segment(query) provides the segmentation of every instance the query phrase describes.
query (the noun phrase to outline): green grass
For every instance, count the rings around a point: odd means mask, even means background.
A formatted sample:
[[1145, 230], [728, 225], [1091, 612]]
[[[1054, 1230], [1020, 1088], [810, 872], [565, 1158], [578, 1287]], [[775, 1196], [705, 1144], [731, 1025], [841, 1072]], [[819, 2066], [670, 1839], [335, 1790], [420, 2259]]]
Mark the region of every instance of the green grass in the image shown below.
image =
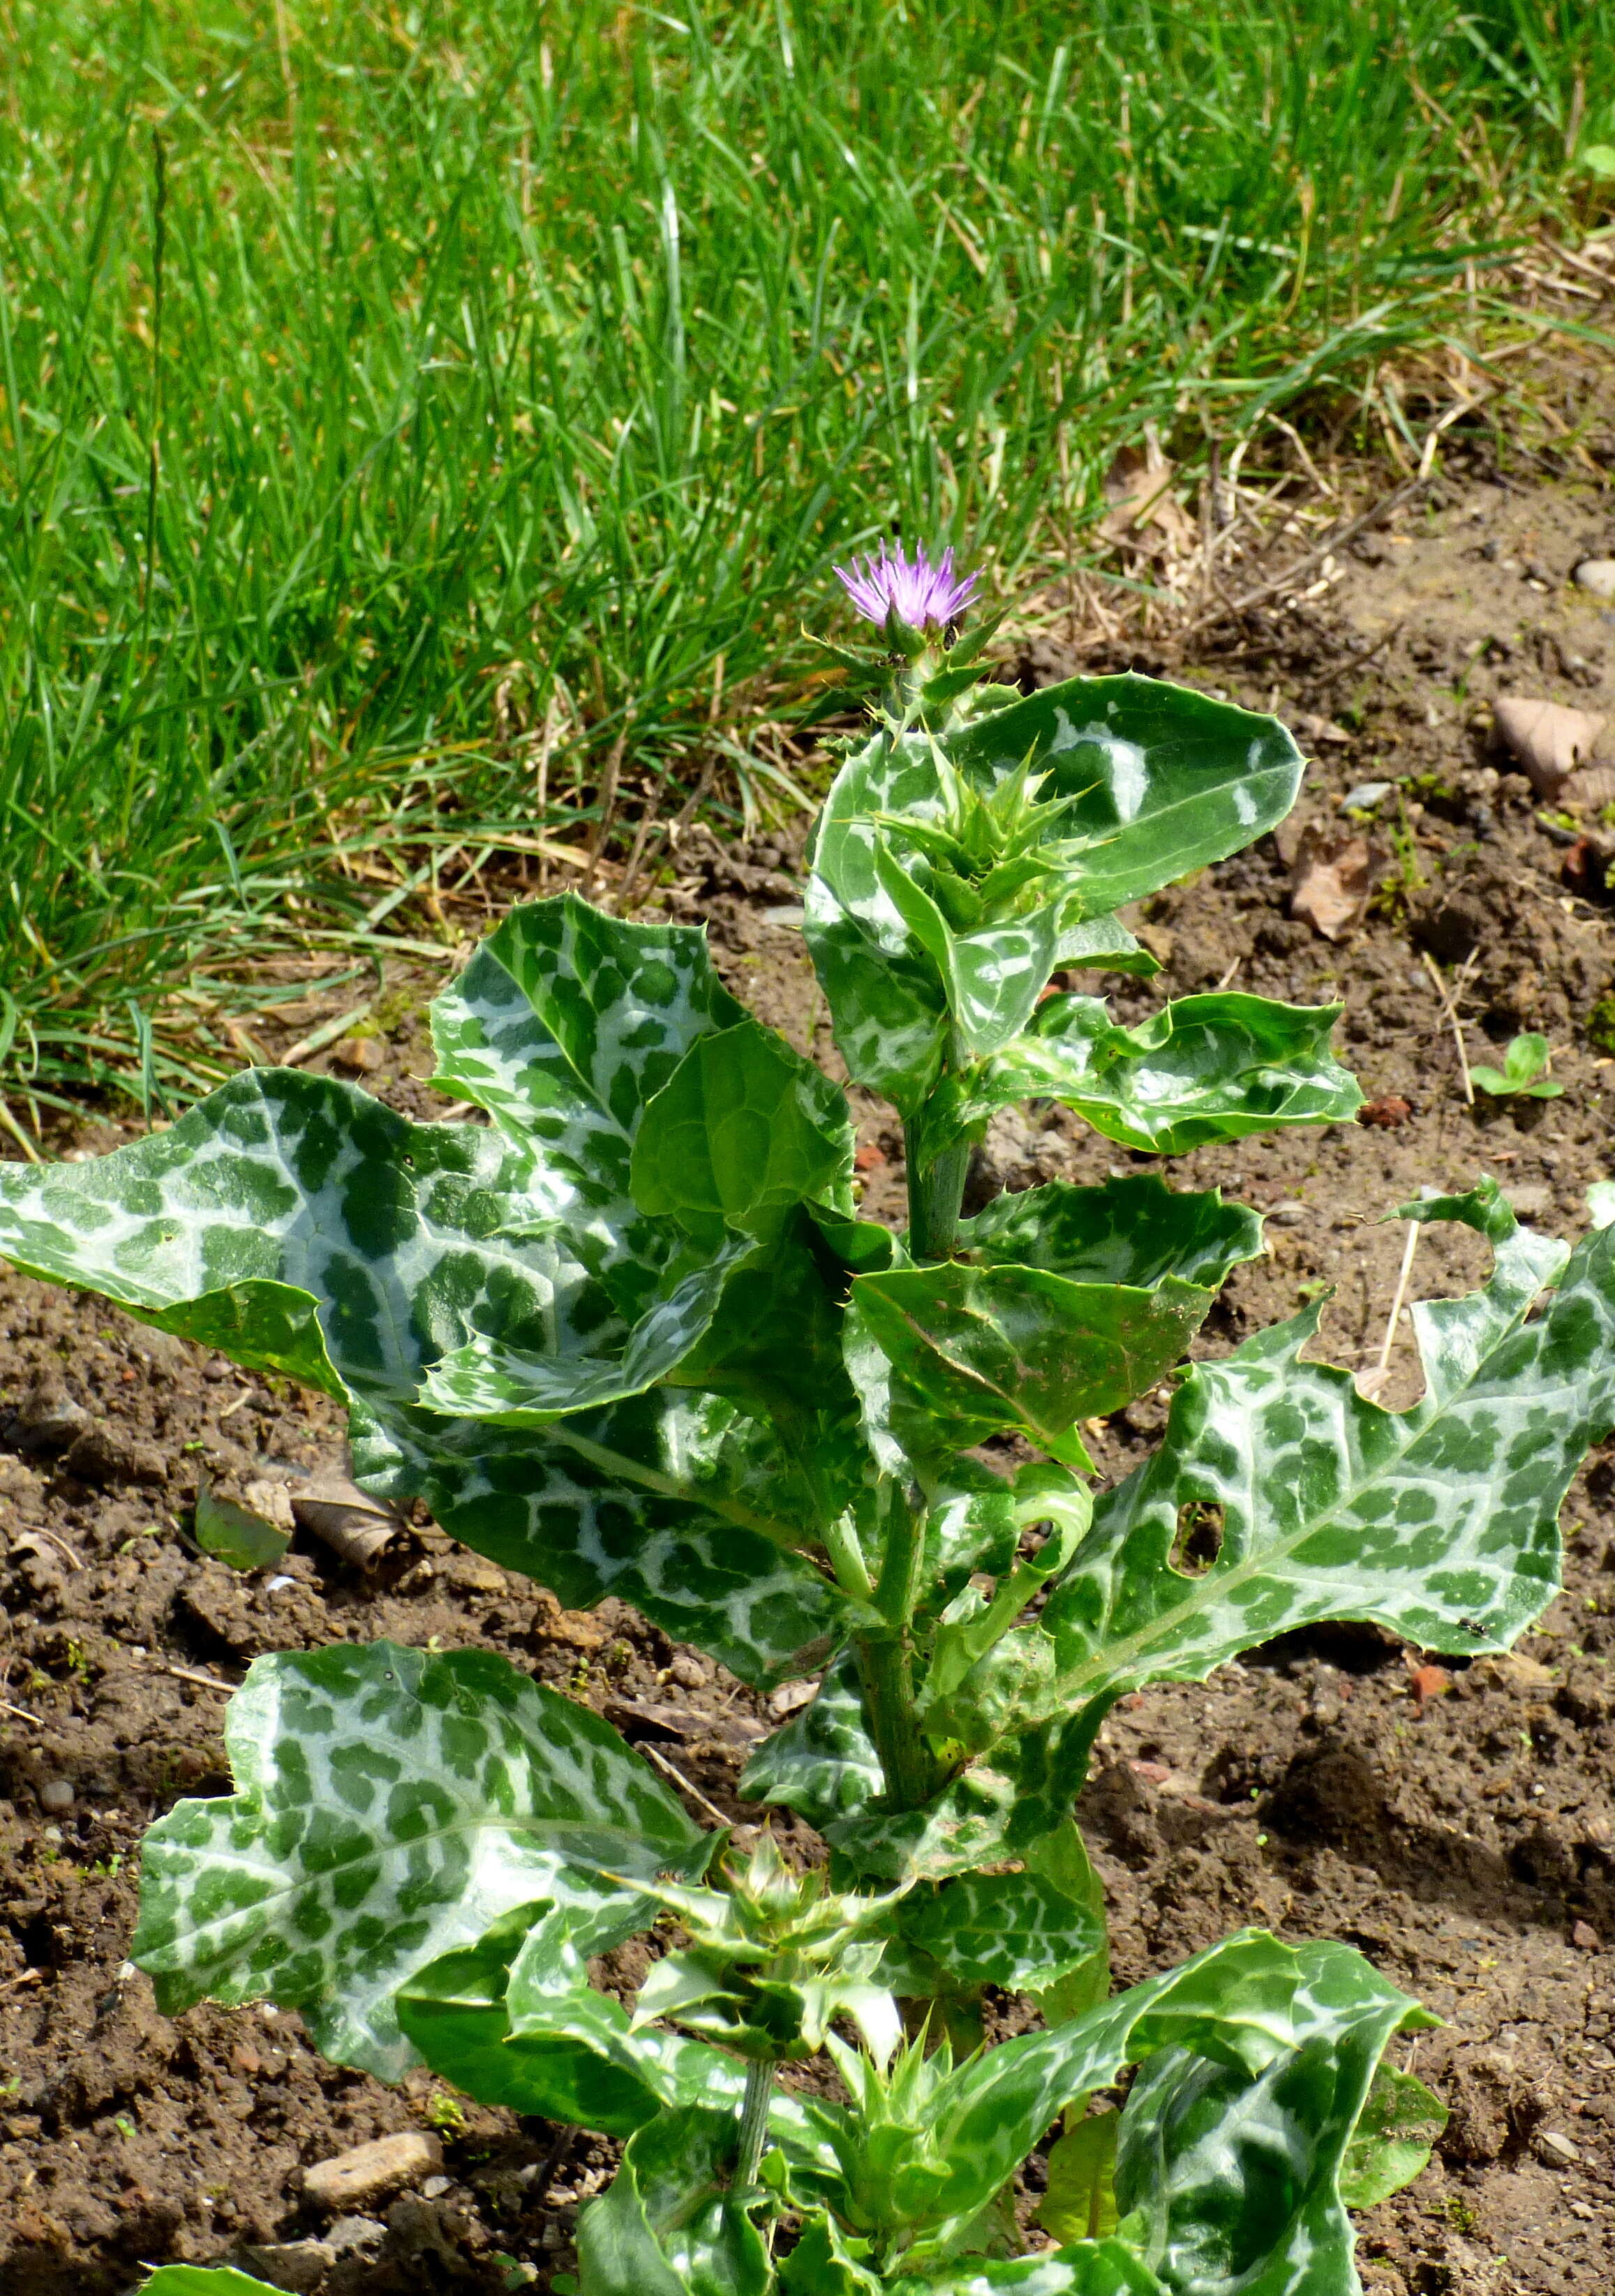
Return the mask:
[[[378, 931], [425, 930], [389, 885], [511, 825], [535, 829], [542, 753], [550, 824], [593, 806], [614, 751], [628, 787], [676, 805], [714, 750], [734, 767], [716, 800], [755, 813], [783, 784], [747, 733], [780, 673], [801, 665], [800, 622], [830, 619], [829, 562], [893, 523], [986, 549], [998, 584], [1044, 578], [1080, 550], [1111, 453], [1151, 421], [1185, 461], [1320, 388], [1346, 389], [1464, 322], [1464, 261], [1485, 263], [1547, 214], [1601, 221], [1611, 190], [1573, 163], [1578, 144], [1615, 141], [1615, 13], [1597, 0], [1352, 0], [1012, 1], [822, 0], [634, 9], [581, 0], [0, 0], [0, 1052], [25, 1098], [83, 1077], [189, 1086], [237, 1057], [205, 1019], [244, 963], [280, 940], [353, 955]], [[188, 979], [199, 1027], [184, 1036], [162, 984]]]

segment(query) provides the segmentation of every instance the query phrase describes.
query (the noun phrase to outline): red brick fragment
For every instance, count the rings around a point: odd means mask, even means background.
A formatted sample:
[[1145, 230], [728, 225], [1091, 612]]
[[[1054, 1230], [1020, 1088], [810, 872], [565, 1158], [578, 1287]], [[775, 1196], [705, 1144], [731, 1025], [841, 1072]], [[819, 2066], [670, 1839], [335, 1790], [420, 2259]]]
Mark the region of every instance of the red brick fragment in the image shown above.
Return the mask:
[[1365, 1103], [1357, 1111], [1357, 1119], [1359, 1124], [1377, 1128], [1397, 1128], [1407, 1122], [1413, 1112], [1411, 1105], [1406, 1099], [1396, 1095], [1387, 1095]]
[[1421, 1712], [1427, 1702], [1447, 1693], [1452, 1687], [1452, 1675], [1445, 1669], [1431, 1662], [1414, 1669], [1410, 1676], [1410, 1685]]

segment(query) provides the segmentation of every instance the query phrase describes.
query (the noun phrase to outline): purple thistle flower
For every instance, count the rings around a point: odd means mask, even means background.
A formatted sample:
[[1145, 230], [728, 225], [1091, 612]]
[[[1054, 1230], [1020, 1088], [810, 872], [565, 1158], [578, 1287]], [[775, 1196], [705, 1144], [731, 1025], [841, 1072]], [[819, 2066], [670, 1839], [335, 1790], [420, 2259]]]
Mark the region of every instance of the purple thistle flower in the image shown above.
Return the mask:
[[894, 554], [885, 543], [861, 563], [856, 557], [850, 566], [833, 569], [857, 611], [870, 622], [883, 627], [891, 612], [917, 631], [954, 622], [974, 600], [980, 577], [979, 571], [955, 578], [953, 548], [948, 546], [934, 564], [929, 560], [924, 545], [916, 545], [912, 562], [899, 550]]

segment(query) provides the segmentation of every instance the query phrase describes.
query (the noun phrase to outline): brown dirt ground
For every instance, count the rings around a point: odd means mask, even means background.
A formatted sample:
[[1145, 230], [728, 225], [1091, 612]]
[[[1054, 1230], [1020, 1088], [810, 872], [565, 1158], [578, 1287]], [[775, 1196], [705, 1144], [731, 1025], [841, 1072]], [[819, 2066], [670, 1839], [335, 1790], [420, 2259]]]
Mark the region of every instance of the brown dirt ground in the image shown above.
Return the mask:
[[[244, 2255], [269, 2277], [325, 2296], [500, 2288], [568, 2259], [576, 2207], [609, 2177], [610, 2148], [455, 2101], [424, 2074], [395, 2091], [318, 2059], [293, 2013], [201, 2008], [170, 2022], [126, 1961], [141, 1832], [179, 1793], [224, 1791], [219, 1695], [257, 1652], [348, 1637], [488, 1645], [602, 1709], [728, 1810], [743, 1753], [767, 1723], [748, 1693], [612, 1603], [582, 1617], [416, 1521], [367, 1578], [301, 1533], [276, 1571], [236, 1578], [184, 1535], [197, 1477], [301, 1472], [340, 1459], [340, 1425], [327, 1406], [141, 1330], [109, 1309], [12, 1277], [0, 1298], [0, 2266], [14, 2296], [122, 2296], [143, 2263]], [[1615, 937], [1594, 869], [1488, 749], [1489, 701], [1502, 693], [1615, 706], [1615, 613], [1565, 584], [1578, 557], [1615, 551], [1615, 524], [1595, 482], [1498, 469], [1481, 448], [1466, 473], [1360, 539], [1318, 594], [1247, 618], [1183, 675], [1291, 718], [1316, 752], [1298, 818], [1332, 819], [1348, 788], [1400, 778], [1378, 829], [1390, 865], [1365, 924], [1334, 945], [1288, 914], [1286, 863], [1275, 840], [1146, 903], [1137, 921], [1168, 966], [1158, 983], [1110, 982], [1123, 1017], [1226, 978], [1272, 996], [1344, 1000], [1343, 1047], [1372, 1095], [1406, 1099], [1406, 1120], [1254, 1141], [1178, 1160], [1179, 1185], [1218, 1185], [1270, 1212], [1270, 1256], [1235, 1275], [1201, 1343], [1215, 1353], [1332, 1284], [1326, 1336], [1340, 1361], [1373, 1360], [1394, 1289], [1404, 1231], [1384, 1215], [1416, 1190], [1497, 1176], [1526, 1217], [1567, 1234], [1584, 1223], [1583, 1189], [1606, 1174], [1608, 1058], [1586, 1033], [1590, 1007], [1615, 981]], [[1513, 1660], [1455, 1667], [1444, 1695], [1414, 1695], [1416, 1654], [1369, 1629], [1313, 1634], [1254, 1653], [1207, 1685], [1152, 1691], [1111, 1718], [1082, 1808], [1111, 1900], [1119, 1980], [1135, 1980], [1245, 1922], [1352, 1941], [1449, 2021], [1416, 2050], [1453, 2117], [1431, 2169], [1361, 2226], [1365, 2284], [1389, 2296], [1590, 2296], [1615, 2277], [1615, 1448], [1579, 1478], [1566, 1508], [1567, 1588]], [[799, 833], [734, 853], [691, 840], [668, 906], [709, 922], [720, 969], [758, 1013], [836, 1066], [791, 907]], [[1466, 1107], [1422, 947], [1449, 966], [1478, 949], [1463, 1005], [1472, 1059], [1524, 1026], [1551, 1037], [1562, 1099]], [[374, 2134], [428, 2126], [444, 2136], [444, 2171], [334, 2229], [300, 2198], [299, 2169]], [[1000, 1120], [983, 1156], [980, 1187], [1143, 1166], [1054, 1111]], [[400, 1016], [364, 1080], [412, 1113], [436, 1112], [413, 978], [383, 1007]], [[862, 1104], [867, 1210], [900, 1216], [900, 1137], [887, 1111]], [[1458, 1289], [1482, 1271], [1477, 1240], [1436, 1230], [1420, 1247], [1414, 1291]], [[1159, 1392], [1107, 1423], [1098, 1455], [1108, 1476], [1131, 1468], [1165, 1418]], [[1402, 1330], [1390, 1400], [1416, 1392], [1416, 1365]], [[1042, 639], [1022, 668], [1044, 678], [1073, 666]], [[1168, 658], [1086, 652], [1084, 667], [1162, 667]], [[79, 1153], [124, 1136], [103, 1123], [80, 1136]], [[293, 1012], [279, 1042], [321, 1016]]]

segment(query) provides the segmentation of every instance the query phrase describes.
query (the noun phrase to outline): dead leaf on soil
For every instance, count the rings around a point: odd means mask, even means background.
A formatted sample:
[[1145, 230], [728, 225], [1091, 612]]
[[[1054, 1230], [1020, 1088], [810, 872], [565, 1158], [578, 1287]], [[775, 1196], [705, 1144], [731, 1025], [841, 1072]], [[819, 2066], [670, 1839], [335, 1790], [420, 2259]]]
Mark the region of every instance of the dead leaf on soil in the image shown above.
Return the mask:
[[373, 1562], [400, 1526], [400, 1517], [383, 1502], [367, 1494], [347, 1478], [332, 1475], [313, 1479], [292, 1488], [290, 1500], [296, 1521], [326, 1544], [343, 1561], [364, 1568]]
[[1350, 745], [1354, 738], [1349, 731], [1332, 721], [1314, 713], [1299, 712], [1291, 719], [1292, 729], [1305, 741], [1316, 745]]
[[1330, 941], [1338, 940], [1361, 920], [1384, 858], [1381, 849], [1360, 833], [1312, 822], [1299, 831], [1291, 867], [1290, 912]]
[[1198, 527], [1170, 490], [1176, 468], [1147, 430], [1144, 447], [1125, 447], [1116, 455], [1103, 485], [1109, 508], [1100, 525], [1100, 533], [1112, 544], [1126, 544], [1148, 554], [1166, 553], [1185, 556], [1199, 545]]
[[1556, 1677], [1553, 1668], [1517, 1652], [1488, 1653], [1476, 1661], [1472, 1672], [1483, 1679], [1493, 1679], [1517, 1696], [1539, 1696], [1554, 1687]]
[[1615, 801], [1615, 766], [1603, 765], [1587, 767], [1576, 773], [1565, 784], [1561, 793], [1561, 804], [1583, 811], [1598, 811]]
[[1494, 702], [1494, 721], [1497, 738], [1525, 772], [1537, 797], [1549, 804], [1556, 800], [1572, 772], [1590, 756], [1605, 723], [1603, 717], [1545, 700], [1506, 697]]

